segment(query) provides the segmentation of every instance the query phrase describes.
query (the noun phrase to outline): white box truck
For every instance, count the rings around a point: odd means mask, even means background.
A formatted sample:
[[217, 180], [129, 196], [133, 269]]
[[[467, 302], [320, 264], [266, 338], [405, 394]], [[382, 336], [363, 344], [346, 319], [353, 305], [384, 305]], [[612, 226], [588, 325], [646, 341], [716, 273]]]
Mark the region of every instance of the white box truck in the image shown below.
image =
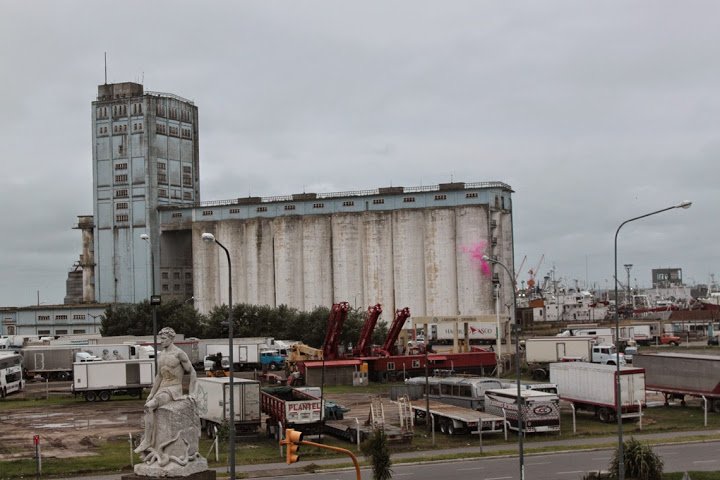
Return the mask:
[[70, 380], [72, 377], [74, 362], [90, 362], [100, 360], [100, 358], [84, 351], [82, 347], [74, 346], [64, 346], [30, 346], [22, 348], [20, 352], [23, 357], [23, 363], [24, 373], [27, 378], [38, 376], [51, 380]]
[[[202, 428], [209, 438], [214, 438], [217, 427], [229, 421], [230, 393], [230, 378], [226, 377], [213, 378], [209, 377], [198, 377], [194, 393], [196, 399]], [[234, 404], [235, 430], [239, 432], [251, 433], [257, 431], [261, 421], [260, 392], [260, 385], [258, 381], [239, 378], [233, 378]]]
[[[572, 403], [576, 409], [591, 411], [603, 422], [613, 422], [617, 417], [617, 393], [616, 388], [617, 366], [595, 364], [584, 362], [562, 362], [550, 364], [550, 381], [557, 385], [558, 394], [561, 399]], [[641, 368], [620, 366], [621, 408], [621, 418], [637, 418], [646, 402], [645, 385], [645, 371]]]
[[550, 364], [556, 362], [588, 362], [611, 365], [615, 365], [618, 361], [621, 365], [625, 364], [624, 355], [617, 353], [614, 345], [610, 344], [598, 343], [597, 338], [593, 336], [555, 336], [551, 337], [541, 337], [529, 338], [525, 340], [525, 359], [533, 378], [537, 380], [544, 380], [548, 378]]
[[[283, 368], [285, 364], [285, 357], [281, 356], [278, 350], [264, 344], [250, 343], [233, 343], [233, 356], [234, 370], [238, 371], [246, 369], [264, 369], [275, 370]], [[221, 365], [223, 369], [229, 368], [229, 347], [228, 342], [221, 343], [207, 344], [207, 354], [204, 360], [206, 371], [213, 369], [212, 364], [213, 356], [219, 353], [222, 356]]]
[[143, 389], [152, 387], [154, 380], [154, 359], [129, 359], [127, 360], [117, 360], [86, 362], [77, 362], [73, 364], [73, 380], [72, 391], [76, 396], [81, 395], [88, 401], [108, 401], [113, 394], [123, 394], [136, 395], [141, 399]]

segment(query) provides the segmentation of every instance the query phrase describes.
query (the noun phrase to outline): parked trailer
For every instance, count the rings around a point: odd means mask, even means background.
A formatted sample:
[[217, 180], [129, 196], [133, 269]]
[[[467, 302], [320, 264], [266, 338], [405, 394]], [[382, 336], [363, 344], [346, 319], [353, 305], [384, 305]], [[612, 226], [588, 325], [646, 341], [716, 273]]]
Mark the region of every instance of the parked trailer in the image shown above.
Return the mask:
[[[475, 410], [483, 410], [486, 390], [502, 388], [502, 382], [496, 378], [469, 376], [461, 376], [443, 376], [415, 377], [408, 379], [405, 383], [409, 385], [417, 385], [421, 386], [425, 394], [429, 394], [429, 398], [443, 403], [455, 405]], [[429, 388], [429, 393], [425, 387], [426, 383]]]
[[539, 380], [547, 379], [549, 374], [549, 365], [554, 362], [571, 361], [582, 361], [602, 364], [613, 365], [619, 362], [621, 366], [625, 364], [624, 354], [617, 352], [614, 345], [599, 343], [597, 338], [593, 336], [557, 336], [553, 337], [538, 337], [525, 340], [525, 353], [526, 361], [534, 379]]
[[317, 430], [322, 418], [323, 407], [321, 399], [310, 394], [287, 386], [267, 387], [261, 390], [261, 411], [268, 416], [266, 425], [268, 436], [273, 436], [280, 423], [283, 428], [301, 427], [304, 432], [311, 430]]
[[[613, 422], [617, 417], [617, 366], [593, 364], [584, 362], [563, 362], [550, 364], [550, 381], [557, 384], [558, 392], [561, 399], [570, 402], [578, 409], [592, 411], [602, 422]], [[645, 369], [635, 367], [621, 366], [620, 373], [621, 403], [621, 418], [638, 418], [641, 414], [641, 405], [645, 405], [646, 401], [645, 389], [646, 385]]]
[[[483, 431], [494, 432], [502, 431], [503, 427], [503, 417], [487, 412], [483, 412], [473, 409], [444, 403], [437, 401], [429, 401], [429, 411], [431, 415], [435, 426], [444, 434], [453, 435], [465, 433], [478, 433], [478, 424]], [[425, 423], [427, 416], [427, 408], [426, 401], [421, 399], [411, 406], [415, 416], [415, 423]]]
[[560, 432], [560, 424], [559, 399], [556, 394], [528, 389], [521, 389], [520, 394], [521, 400], [519, 407], [518, 402], [518, 388], [508, 388], [506, 389], [493, 389], [485, 391], [485, 412], [501, 416], [505, 419], [508, 428], [512, 430], [518, 430], [518, 413], [522, 410], [523, 431], [527, 433], [552, 432]]
[[[226, 377], [215, 378], [207, 377], [200, 377], [196, 379], [195, 396], [201, 421], [201, 427], [209, 438], [214, 438], [217, 427], [228, 421], [229, 417], [230, 378]], [[235, 432], [250, 433], [256, 432], [261, 423], [260, 396], [260, 385], [258, 381], [240, 378], [233, 378]]]
[[662, 392], [667, 406], [670, 398], [680, 399], [684, 403], [684, 396], [705, 397], [709, 401], [714, 412], [720, 413], [720, 356], [676, 353], [658, 353], [656, 354], [636, 354], [633, 359], [633, 366], [645, 368], [645, 386], [648, 390]]
[[77, 362], [73, 364], [73, 383], [71, 390], [75, 396], [82, 395], [86, 401], [108, 401], [115, 394], [124, 394], [135, 395], [142, 399], [143, 388], [152, 388], [154, 380], [154, 359], [128, 359], [126, 360], [116, 360], [85, 362]]
[[51, 380], [67, 380], [72, 378], [73, 367], [73, 363], [77, 361], [86, 362], [101, 360], [98, 357], [83, 351], [82, 347], [74, 346], [29, 346], [21, 349], [21, 354], [23, 357], [23, 367], [25, 372], [25, 376], [29, 378], [38, 375]]
[[[281, 356], [278, 350], [264, 344], [250, 343], [234, 343], [233, 348], [233, 358], [234, 370], [252, 369], [266, 368], [272, 370], [276, 370], [284, 367], [285, 361], [285, 357]], [[224, 343], [210, 343], [205, 345], [208, 353], [204, 358], [206, 362], [214, 355], [221, 354], [222, 359], [221, 362], [223, 368], [229, 368], [229, 346], [227, 342]]]
[[11, 351], [2, 351], [0, 354], [0, 398], [4, 398], [9, 394], [15, 392], [23, 391], [25, 383], [22, 377], [22, 364], [21, 366], [22, 356]]
[[[360, 443], [370, 437], [376, 428], [382, 428], [389, 443], [408, 443], [412, 441], [413, 433], [413, 424], [410, 403], [406, 398], [402, 398], [397, 401], [385, 401], [379, 396], [372, 400], [371, 405], [359, 406], [354, 410], [350, 409], [340, 408], [332, 402], [326, 402], [325, 419], [323, 423], [323, 432], [348, 441], [352, 443]], [[394, 418], [393, 409], [397, 409], [398, 425], [389, 423], [388, 418]]]

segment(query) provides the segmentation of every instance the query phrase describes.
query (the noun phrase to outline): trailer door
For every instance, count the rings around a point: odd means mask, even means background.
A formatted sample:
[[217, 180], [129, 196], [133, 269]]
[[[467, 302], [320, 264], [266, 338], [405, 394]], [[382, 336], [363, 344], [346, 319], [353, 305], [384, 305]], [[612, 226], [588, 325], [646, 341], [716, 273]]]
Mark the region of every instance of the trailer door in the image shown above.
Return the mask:
[[75, 389], [83, 389], [88, 388], [88, 364], [79, 363], [74, 365], [74, 385]]
[[260, 392], [258, 384], [246, 384], [241, 396], [243, 400], [242, 404], [243, 418], [245, 420], [260, 420]]

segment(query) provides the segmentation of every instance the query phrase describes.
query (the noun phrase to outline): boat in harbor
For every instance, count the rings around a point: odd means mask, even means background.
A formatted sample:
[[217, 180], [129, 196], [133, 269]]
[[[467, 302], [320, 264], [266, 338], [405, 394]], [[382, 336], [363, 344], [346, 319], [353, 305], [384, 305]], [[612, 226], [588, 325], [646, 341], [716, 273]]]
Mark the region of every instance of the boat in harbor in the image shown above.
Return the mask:
[[720, 310], [720, 292], [712, 292], [706, 297], [697, 299], [702, 305], [703, 310]]

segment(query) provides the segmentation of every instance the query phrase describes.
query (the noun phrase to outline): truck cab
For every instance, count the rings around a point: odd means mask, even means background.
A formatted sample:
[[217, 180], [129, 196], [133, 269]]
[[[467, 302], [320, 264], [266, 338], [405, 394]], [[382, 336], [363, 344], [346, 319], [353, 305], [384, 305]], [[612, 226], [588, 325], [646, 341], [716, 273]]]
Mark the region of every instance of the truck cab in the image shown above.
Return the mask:
[[592, 363], [596, 363], [610, 365], [625, 365], [626, 363], [623, 353], [618, 353], [614, 345], [601, 344], [592, 346]]
[[272, 370], [276, 370], [284, 367], [285, 363], [285, 357], [281, 355], [277, 349], [265, 349], [260, 352], [261, 367], [266, 368]]

